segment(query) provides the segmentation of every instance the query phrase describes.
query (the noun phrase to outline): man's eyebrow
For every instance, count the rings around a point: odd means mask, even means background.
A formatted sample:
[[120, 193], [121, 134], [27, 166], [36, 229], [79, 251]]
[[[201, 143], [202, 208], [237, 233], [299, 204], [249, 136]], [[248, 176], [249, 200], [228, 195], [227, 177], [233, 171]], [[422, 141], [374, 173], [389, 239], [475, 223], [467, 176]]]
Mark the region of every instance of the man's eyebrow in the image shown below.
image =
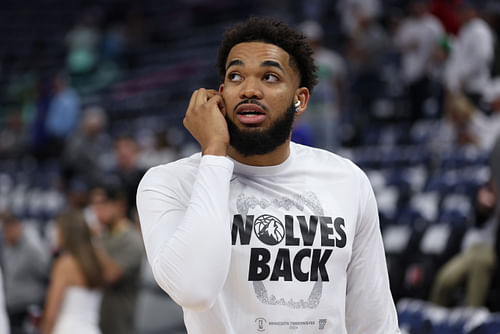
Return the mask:
[[243, 61], [239, 60], [240, 59], [236, 59], [231, 61], [230, 61], [227, 67], [226, 66], [226, 71], [232, 66], [236, 66], [240, 65], [238, 66], [244, 65]]
[[261, 67], [275, 67], [282, 71], [282, 72], [284, 71], [282, 67], [278, 62], [270, 60], [268, 60], [261, 63]]

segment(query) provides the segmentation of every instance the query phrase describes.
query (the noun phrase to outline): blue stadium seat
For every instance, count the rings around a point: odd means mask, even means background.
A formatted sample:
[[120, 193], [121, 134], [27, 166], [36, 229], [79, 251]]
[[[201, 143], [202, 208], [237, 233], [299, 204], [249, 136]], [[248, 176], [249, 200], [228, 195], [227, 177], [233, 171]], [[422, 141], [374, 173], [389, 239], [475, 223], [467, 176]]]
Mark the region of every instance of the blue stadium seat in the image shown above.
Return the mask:
[[467, 334], [496, 334], [500, 333], [500, 314], [496, 313], [497, 314], [493, 314], [489, 317], [482, 323], [478, 325], [474, 328], [467, 332]]
[[396, 304], [399, 320], [400, 328], [410, 334], [498, 334], [500, 327], [500, 314], [496, 313], [491, 313], [485, 308], [467, 308], [459, 307], [450, 309], [437, 306], [433, 304], [422, 300], [407, 298], [403, 298]]

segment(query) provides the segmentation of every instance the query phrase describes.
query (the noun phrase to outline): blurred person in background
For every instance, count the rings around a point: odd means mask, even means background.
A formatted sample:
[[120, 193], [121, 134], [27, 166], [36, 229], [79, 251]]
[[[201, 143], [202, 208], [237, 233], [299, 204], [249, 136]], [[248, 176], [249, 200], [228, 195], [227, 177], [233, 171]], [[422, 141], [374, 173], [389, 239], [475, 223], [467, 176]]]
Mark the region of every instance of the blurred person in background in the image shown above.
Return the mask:
[[146, 169], [156, 165], [171, 162], [175, 160], [179, 157], [178, 148], [171, 142], [173, 137], [175, 143], [175, 134], [178, 129], [164, 129], [166, 130], [154, 132], [151, 136], [148, 136], [148, 140], [138, 141], [141, 142], [141, 152], [139, 165], [146, 170]]
[[348, 35], [346, 54], [348, 64], [354, 74], [367, 76], [365, 77], [369, 78], [379, 72], [382, 61], [383, 53], [388, 44], [387, 34], [384, 29], [378, 21], [377, 16], [359, 9], [355, 17], [356, 23], [355, 28], [349, 36]]
[[485, 152], [489, 152], [493, 147], [495, 140], [500, 133], [500, 84], [496, 88], [489, 91], [484, 101], [490, 105], [491, 113], [487, 115], [483, 111], [476, 107], [466, 95], [460, 94], [448, 94], [445, 100], [445, 107], [444, 105], [446, 119], [452, 125], [451, 132], [451, 142], [461, 145], [472, 145]]
[[438, 19], [429, 13], [427, 0], [411, 0], [409, 4], [409, 16], [402, 21], [396, 31], [394, 39], [395, 46], [400, 50], [402, 56], [401, 65], [402, 73], [406, 86], [406, 94], [408, 98], [410, 113], [410, 118], [414, 121], [420, 119], [422, 116], [425, 100], [431, 95], [431, 73], [436, 65], [434, 55], [439, 42], [443, 37], [445, 33], [442, 25]]
[[349, 38], [356, 34], [361, 25], [362, 18], [376, 19], [380, 15], [382, 7], [381, 8], [380, 0], [339, 0], [337, 3], [337, 10], [339, 14], [341, 23], [341, 28], [345, 36]]
[[19, 158], [26, 154], [29, 147], [29, 138], [27, 130], [24, 123], [21, 110], [17, 109], [9, 112], [2, 126], [0, 126], [0, 156], [10, 158]]
[[457, 38], [453, 41], [451, 53], [446, 65], [444, 76], [445, 87], [449, 93], [456, 94], [462, 93], [467, 95], [470, 100], [477, 106], [480, 106], [480, 101], [491, 79], [491, 68], [494, 55], [494, 36], [492, 31], [486, 22], [480, 15], [480, 5], [482, 2], [474, 0], [465, 0], [458, 6], [461, 25]]
[[65, 195], [67, 199], [67, 205], [70, 209], [83, 210], [88, 206], [89, 202], [89, 192], [90, 190], [88, 184], [81, 177], [75, 176], [68, 180], [65, 186]]
[[350, 83], [349, 92], [349, 114], [345, 116], [351, 121], [354, 132], [348, 140], [356, 140], [366, 128], [371, 120], [374, 102], [383, 94], [384, 83], [381, 77], [381, 70], [383, 63], [385, 53], [389, 42], [388, 35], [374, 16], [359, 10], [356, 17], [357, 21], [356, 28], [349, 37], [347, 41], [345, 56], [349, 71], [349, 79]]
[[23, 222], [13, 215], [9, 213], [5, 213], [0, 217], [2, 221], [4, 242], [2, 258], [5, 287], [5, 298], [12, 334], [24, 333], [23, 328], [29, 314], [28, 309], [31, 307], [42, 307], [44, 301], [49, 273], [49, 257], [32, 238], [28, 236], [24, 229]]
[[69, 177], [76, 175], [82, 177], [87, 184], [92, 185], [100, 184], [106, 177], [102, 172], [108, 168], [109, 162], [105, 159], [112, 151], [112, 140], [106, 131], [107, 121], [107, 116], [103, 108], [96, 106], [90, 106], [84, 110], [78, 130], [69, 139], [66, 145], [62, 159], [66, 174]]
[[[464, 304], [472, 307], [484, 306], [487, 299], [490, 287], [496, 284], [493, 280], [495, 273], [500, 267], [500, 172], [500, 134], [496, 139], [490, 153], [490, 163], [491, 181], [486, 185], [480, 188], [477, 194], [475, 206], [475, 224], [467, 232], [463, 239], [462, 252], [453, 257], [439, 272], [435, 279], [430, 298], [436, 304], [450, 306], [461, 301], [456, 297], [460, 295], [460, 289], [465, 284]], [[494, 306], [498, 307], [498, 302], [494, 301]]]
[[98, 48], [101, 38], [101, 32], [99, 31], [97, 19], [99, 17], [95, 10], [86, 9], [81, 15], [77, 22], [69, 31], [66, 36], [67, 56], [67, 67], [71, 75], [83, 75], [87, 74], [95, 69], [99, 60], [99, 55]]
[[102, 225], [102, 233], [99, 239], [99, 243], [119, 268], [119, 273], [113, 283], [107, 286], [104, 291], [100, 311], [100, 327], [103, 334], [133, 334], [135, 309], [140, 280], [140, 269], [144, 254], [143, 244], [139, 233], [127, 217], [127, 196], [120, 188], [111, 186], [96, 187], [92, 191], [91, 200], [97, 219]]
[[69, 80], [65, 73], [56, 73], [53, 85], [53, 96], [49, 104], [46, 117], [45, 130], [47, 137], [47, 154], [52, 157], [58, 157], [63, 149], [65, 142], [73, 132], [77, 126], [79, 121], [81, 104], [79, 95], [69, 84]]
[[475, 225], [468, 229], [462, 241], [462, 251], [450, 259], [437, 273], [432, 289], [430, 299], [435, 304], [448, 307], [458, 305], [462, 303], [460, 296], [461, 287], [465, 286], [463, 305], [470, 307], [479, 307], [485, 305], [487, 297], [491, 284], [496, 264], [496, 257], [494, 248], [496, 232], [498, 228], [498, 218], [495, 214], [497, 197], [493, 181], [479, 188], [475, 201]]
[[74, 209], [61, 214], [56, 220], [57, 236], [59, 249], [61, 253], [53, 264], [50, 282], [45, 304], [41, 326], [41, 334], [100, 334], [98, 323], [102, 290], [106, 283], [114, 280], [119, 270], [103, 250], [94, 247], [90, 230], [82, 212]]
[[141, 148], [133, 136], [123, 135], [118, 137], [114, 140], [113, 151], [115, 158], [115, 165], [111, 172], [112, 175], [118, 177], [118, 181], [127, 195], [127, 216], [132, 219], [134, 219], [136, 210], [136, 194], [138, 185], [145, 172], [144, 168], [140, 163], [140, 158]]
[[5, 298], [5, 288], [3, 280], [3, 275], [2, 268], [0, 265], [0, 333], [4, 333], [6, 334], [10, 333], [10, 328], [8, 315], [7, 314]]
[[338, 53], [323, 46], [323, 29], [317, 21], [307, 21], [299, 24], [299, 29], [307, 38], [313, 51], [313, 56], [317, 69], [318, 83], [315, 88], [315, 94], [311, 96], [308, 105], [308, 111], [300, 120], [300, 124], [306, 124], [311, 127], [313, 134], [313, 146], [333, 151], [339, 146], [340, 115], [343, 110], [346, 97], [346, 65], [343, 59]]
[[32, 121], [29, 127], [30, 143], [30, 148], [33, 154], [39, 161], [43, 161], [47, 159], [47, 154], [50, 153], [50, 148], [48, 144], [47, 126], [47, 117], [49, 108], [53, 95], [53, 78], [46, 74], [39, 78], [36, 88], [36, 93], [34, 94], [33, 107], [33, 116]]

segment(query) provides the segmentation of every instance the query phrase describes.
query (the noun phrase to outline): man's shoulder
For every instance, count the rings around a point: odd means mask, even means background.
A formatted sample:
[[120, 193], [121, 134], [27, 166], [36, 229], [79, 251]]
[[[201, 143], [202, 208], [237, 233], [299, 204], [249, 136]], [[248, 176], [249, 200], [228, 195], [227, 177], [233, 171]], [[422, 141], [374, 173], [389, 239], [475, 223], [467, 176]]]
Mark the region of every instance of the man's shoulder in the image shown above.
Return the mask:
[[342, 169], [348, 171], [358, 172], [362, 172], [360, 168], [348, 157], [345, 156], [342, 152], [336, 153], [327, 150], [294, 143], [295, 151], [299, 161], [306, 163], [313, 163], [317, 166], [331, 169], [332, 168], [337, 168]]
[[345, 180], [350, 180], [356, 183], [364, 183], [369, 182], [365, 172], [349, 158], [348, 154], [343, 152], [335, 153], [323, 149], [297, 144], [295, 144], [297, 160], [301, 164], [305, 164], [304, 168], [305, 168], [313, 174], [322, 176], [327, 175], [331, 175], [335, 177], [335, 179], [341, 178]]
[[158, 173], [165, 172], [171, 173], [174, 172], [179, 172], [179, 173], [187, 171], [191, 169], [196, 169], [200, 162], [201, 158], [201, 153], [199, 152], [189, 156], [185, 157], [168, 163], [155, 166], [150, 168], [147, 172], [153, 171]]
[[195, 175], [201, 159], [201, 153], [196, 153], [191, 156], [179, 159], [175, 161], [160, 165], [155, 166], [148, 169], [142, 178], [141, 183], [142, 186], [149, 184], [168, 184], [177, 179], [184, 179]]

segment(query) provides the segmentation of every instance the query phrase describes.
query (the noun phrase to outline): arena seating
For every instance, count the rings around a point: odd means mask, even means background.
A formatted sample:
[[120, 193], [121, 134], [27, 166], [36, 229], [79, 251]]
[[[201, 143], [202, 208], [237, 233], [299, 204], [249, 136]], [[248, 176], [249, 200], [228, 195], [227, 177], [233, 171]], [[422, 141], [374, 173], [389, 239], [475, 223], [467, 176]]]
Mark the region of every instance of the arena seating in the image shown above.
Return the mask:
[[[395, 60], [389, 54], [382, 78], [385, 85], [373, 108], [373, 122], [360, 134], [357, 144], [339, 149], [339, 154], [351, 158], [367, 173], [376, 194], [393, 295], [396, 301], [402, 329], [410, 334], [431, 333], [496, 334], [500, 332], [500, 315], [484, 309], [446, 309], [437, 307], [426, 302], [435, 273], [444, 262], [459, 251], [465, 230], [471, 223], [472, 197], [479, 186], [489, 179], [488, 154], [472, 147], [443, 147], [435, 140], [441, 129], [441, 119], [432, 115], [412, 124], [407, 121], [391, 121], [389, 117], [404, 118], [400, 79], [393, 69]], [[199, 87], [217, 87], [218, 79], [214, 66], [218, 43], [225, 26], [248, 14], [250, 9], [265, 7], [264, 1], [221, 2], [232, 7], [221, 12], [215, 3], [212, 7], [190, 7], [181, 1], [148, 0], [142, 2], [141, 7], [150, 30], [149, 40], [136, 52], [134, 65], [130, 68], [117, 64], [104, 86], [83, 85], [79, 87], [84, 106], [102, 105], [110, 117], [110, 134], [139, 133], [145, 129], [156, 131], [175, 129], [182, 134], [182, 119], [191, 91]], [[18, 106], [36, 86], [32, 81], [33, 71], [53, 73], [65, 65], [64, 35], [74, 24], [80, 10], [87, 7], [84, 1], [70, 2], [52, 0], [47, 3], [31, 0], [16, 6], [15, 0], [3, 0], [0, 5], [0, 57], [3, 67], [0, 74], [0, 130], [5, 113]], [[57, 159], [40, 162], [29, 155], [21, 158], [0, 157], [0, 211], [9, 208], [33, 226], [44, 237], [45, 226], [66, 204], [66, 196], [61, 187], [61, 165]], [[140, 301], [146, 303], [161, 295], [146, 278]], [[500, 289], [495, 287], [488, 303], [497, 307], [490, 311], [500, 311]], [[187, 135], [176, 144], [179, 151], [192, 143]], [[115, 5], [112, 1], [96, 1], [104, 12]], [[138, 314], [140, 324], [147, 327], [149, 314]], [[283, 17], [294, 17], [288, 8], [279, 14]], [[159, 303], [168, 302], [160, 297]]]

